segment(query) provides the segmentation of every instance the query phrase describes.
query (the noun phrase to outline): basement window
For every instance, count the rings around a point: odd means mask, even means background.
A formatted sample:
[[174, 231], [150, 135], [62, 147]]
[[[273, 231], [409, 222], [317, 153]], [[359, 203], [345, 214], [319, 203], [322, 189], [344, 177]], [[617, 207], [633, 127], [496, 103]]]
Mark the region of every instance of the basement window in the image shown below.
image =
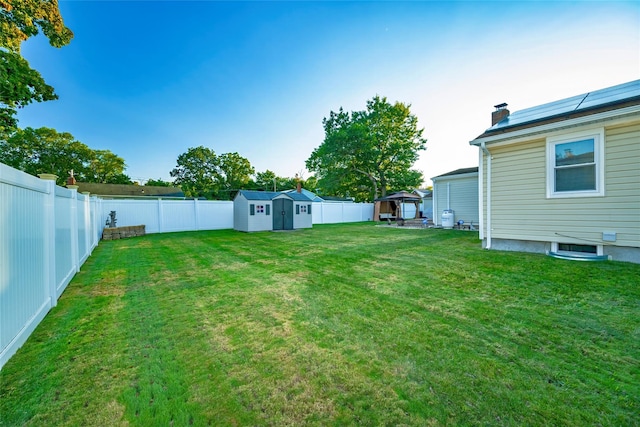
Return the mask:
[[597, 246], [593, 245], [576, 244], [564, 243], [558, 243], [558, 251], [569, 252], [579, 253], [592, 254], [597, 254]]
[[600, 129], [548, 137], [547, 142], [547, 197], [552, 198], [602, 196], [604, 192], [603, 154], [604, 130]]
[[578, 243], [570, 243], [552, 242], [551, 247], [551, 252], [556, 252], [561, 254], [574, 255], [582, 255], [586, 256], [591, 255], [603, 255], [603, 245], [594, 245]]

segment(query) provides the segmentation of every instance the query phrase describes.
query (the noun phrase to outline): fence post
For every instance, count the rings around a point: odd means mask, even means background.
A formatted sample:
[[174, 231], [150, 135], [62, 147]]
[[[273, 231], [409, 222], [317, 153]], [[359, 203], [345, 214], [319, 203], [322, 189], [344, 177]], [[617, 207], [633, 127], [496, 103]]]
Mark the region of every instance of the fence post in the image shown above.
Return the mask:
[[85, 240], [87, 255], [91, 254], [93, 248], [91, 244], [93, 239], [91, 238], [92, 232], [91, 215], [90, 192], [83, 192], [85, 209], [84, 211], [85, 233]]
[[158, 232], [161, 233], [163, 232], [163, 214], [162, 199], [158, 197]]
[[45, 222], [45, 229], [44, 246], [42, 249], [44, 253], [44, 270], [46, 283], [44, 285], [49, 298], [49, 307], [53, 307], [57, 305], [55, 247], [55, 235], [56, 231], [55, 220], [55, 189], [57, 176], [52, 174], [38, 174], [40, 178], [47, 181], [47, 196], [43, 206]]
[[193, 199], [194, 205], [193, 203], [194, 209], [194, 216], [195, 228], [198, 232], [200, 230], [199, 221], [199, 206], [198, 199], [196, 198]]
[[71, 220], [71, 249], [72, 259], [74, 264], [74, 268], [76, 272], [80, 272], [80, 261], [81, 255], [79, 254], [78, 235], [79, 237], [78, 228], [79, 227], [78, 220], [78, 216], [77, 209], [78, 197], [77, 188], [70, 188], [72, 192], [69, 215]]

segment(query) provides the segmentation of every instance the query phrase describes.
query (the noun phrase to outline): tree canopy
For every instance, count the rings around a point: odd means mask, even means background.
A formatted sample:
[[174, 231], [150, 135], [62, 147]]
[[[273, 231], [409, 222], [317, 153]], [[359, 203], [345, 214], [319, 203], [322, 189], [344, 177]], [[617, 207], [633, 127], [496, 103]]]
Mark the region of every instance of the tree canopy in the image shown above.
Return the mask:
[[384, 97], [376, 96], [367, 102], [366, 110], [347, 113], [341, 107], [337, 112], [331, 111], [329, 117], [322, 120], [325, 133], [324, 142], [313, 151], [306, 163], [307, 169], [316, 173], [319, 188], [323, 193], [355, 198], [359, 201], [371, 200], [385, 195], [388, 191], [420, 186], [423, 180], [421, 171], [411, 169], [419, 155], [419, 151], [426, 149], [426, 140], [422, 137], [423, 129], [417, 129], [417, 119], [410, 111], [410, 106], [399, 102], [392, 104]]
[[208, 199], [220, 199], [227, 200], [232, 199], [237, 191], [249, 185], [254, 169], [248, 160], [237, 153], [226, 153], [219, 156], [211, 149], [203, 146], [189, 148], [187, 152], [178, 156], [176, 167], [170, 173], [175, 179], [173, 183], [180, 186], [187, 197], [204, 197]]
[[0, 139], [0, 162], [33, 175], [37, 175], [41, 173], [53, 173], [59, 177], [58, 183], [63, 183], [72, 169], [77, 181], [86, 182], [109, 183], [131, 183], [130, 178], [123, 173], [126, 167], [124, 159], [107, 150], [93, 150], [81, 142], [76, 140], [69, 132], [60, 133], [53, 129], [44, 127], [36, 129], [28, 127], [24, 129], [18, 129], [5, 139]]
[[30, 67], [27, 61], [20, 56], [20, 46], [23, 41], [42, 32], [48, 38], [51, 45], [55, 47], [61, 47], [69, 43], [74, 34], [64, 24], [59, 11], [57, 0], [0, 0], [0, 139], [5, 139], [17, 125], [17, 121], [15, 117], [17, 110], [32, 102], [39, 102], [57, 99], [54, 89], [45, 82], [40, 73]]
[[69, 43], [73, 36], [73, 32], [64, 25], [59, 9], [58, 0], [0, 0], [0, 46], [18, 54], [22, 42], [42, 31], [49, 40], [50, 44], [55, 47], [61, 47]]
[[171, 187], [175, 185], [171, 182], [165, 181], [160, 178], [156, 179], [150, 179], [143, 185], [150, 186], [167, 187]]
[[220, 179], [219, 160], [214, 151], [203, 146], [193, 148], [189, 148], [187, 152], [179, 155], [177, 159], [177, 166], [169, 173], [174, 179], [174, 183], [180, 186], [187, 197], [204, 197], [212, 200], [217, 193]]
[[220, 191], [224, 191], [229, 199], [233, 198], [238, 189], [246, 188], [247, 184], [251, 181], [251, 177], [255, 172], [248, 159], [245, 158], [234, 152], [220, 155], [219, 160], [221, 176]]

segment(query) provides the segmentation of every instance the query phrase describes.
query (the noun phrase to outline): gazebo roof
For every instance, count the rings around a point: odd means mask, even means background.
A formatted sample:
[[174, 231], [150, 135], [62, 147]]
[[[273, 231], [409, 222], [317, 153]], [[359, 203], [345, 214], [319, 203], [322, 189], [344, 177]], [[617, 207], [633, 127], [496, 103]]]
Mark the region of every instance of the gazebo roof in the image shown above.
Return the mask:
[[394, 201], [403, 200], [401, 201], [408, 200], [417, 201], [421, 200], [421, 197], [413, 193], [405, 191], [400, 191], [384, 197], [376, 199], [375, 201]]

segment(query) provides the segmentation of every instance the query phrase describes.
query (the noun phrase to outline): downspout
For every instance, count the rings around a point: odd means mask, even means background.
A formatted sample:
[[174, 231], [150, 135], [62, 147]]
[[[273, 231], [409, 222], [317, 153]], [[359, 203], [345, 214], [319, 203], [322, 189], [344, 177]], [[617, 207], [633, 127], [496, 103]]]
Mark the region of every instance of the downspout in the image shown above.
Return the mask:
[[438, 213], [437, 193], [438, 195], [437, 188], [437, 182], [433, 180], [432, 199], [433, 221], [435, 226], [438, 226], [438, 216], [437, 211]]
[[487, 185], [487, 199], [486, 208], [487, 212], [486, 221], [486, 245], [485, 249], [491, 249], [491, 233], [492, 226], [491, 219], [491, 171], [492, 157], [485, 145], [485, 142], [482, 142], [480, 147], [482, 151], [487, 157], [487, 175], [486, 179]]
[[450, 210], [450, 182], [447, 182], [447, 210]]

